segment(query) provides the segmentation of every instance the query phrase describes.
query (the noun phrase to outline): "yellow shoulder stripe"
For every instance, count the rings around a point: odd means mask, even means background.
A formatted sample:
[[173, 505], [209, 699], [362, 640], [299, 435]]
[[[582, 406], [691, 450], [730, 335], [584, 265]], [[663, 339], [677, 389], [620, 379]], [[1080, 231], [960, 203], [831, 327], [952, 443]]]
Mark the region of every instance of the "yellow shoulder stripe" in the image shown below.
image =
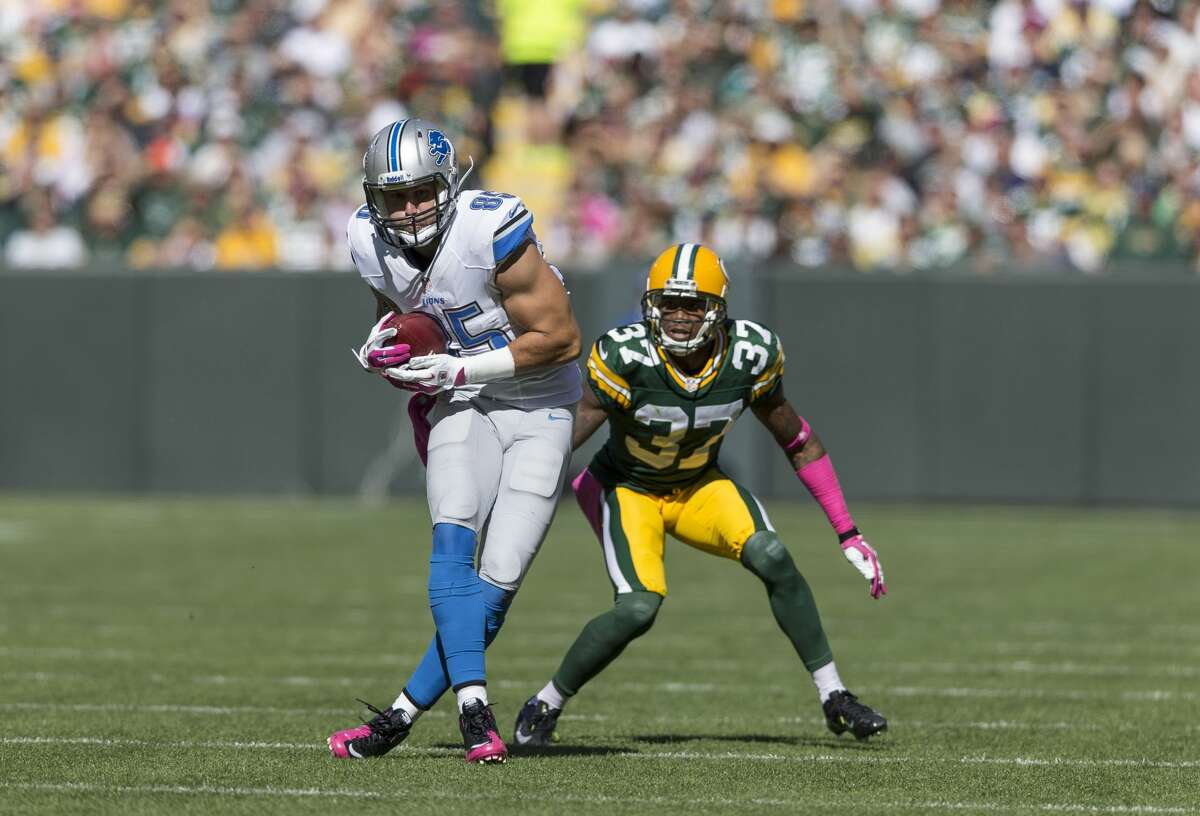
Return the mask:
[[784, 355], [781, 353], [773, 365], [768, 368], [755, 382], [752, 388], [752, 396], [756, 396], [760, 393], [772, 387], [777, 380], [782, 376], [784, 369]]
[[601, 358], [598, 352], [598, 347], [594, 347], [587, 361], [588, 372], [593, 382], [605, 393], [624, 407], [629, 407], [631, 403], [631, 390], [627, 381], [611, 370]]

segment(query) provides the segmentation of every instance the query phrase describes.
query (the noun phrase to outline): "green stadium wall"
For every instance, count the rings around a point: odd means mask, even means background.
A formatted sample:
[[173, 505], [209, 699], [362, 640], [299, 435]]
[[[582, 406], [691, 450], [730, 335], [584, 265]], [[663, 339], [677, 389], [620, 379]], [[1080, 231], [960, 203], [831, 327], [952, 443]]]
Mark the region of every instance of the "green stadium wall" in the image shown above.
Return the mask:
[[[854, 498], [1200, 505], [1200, 281], [1007, 277], [1001, 279], [764, 275], [738, 277], [730, 312], [758, 319], [782, 334], [787, 352], [786, 392], [832, 450], [842, 480]], [[405, 428], [402, 393], [360, 372], [349, 354], [372, 323], [372, 298], [352, 274], [15, 274], [0, 274], [0, 488], [30, 491], [341, 494], [358, 491], [369, 463]], [[566, 274], [586, 340], [636, 315], [642, 268], [627, 265], [596, 274]], [[727, 469], [763, 495], [799, 496], [797, 483], [782, 457], [749, 416], [729, 435], [721, 455]], [[420, 491], [424, 474], [412, 458], [391, 480], [392, 492]], [[575, 459], [580, 468], [595, 442]]]

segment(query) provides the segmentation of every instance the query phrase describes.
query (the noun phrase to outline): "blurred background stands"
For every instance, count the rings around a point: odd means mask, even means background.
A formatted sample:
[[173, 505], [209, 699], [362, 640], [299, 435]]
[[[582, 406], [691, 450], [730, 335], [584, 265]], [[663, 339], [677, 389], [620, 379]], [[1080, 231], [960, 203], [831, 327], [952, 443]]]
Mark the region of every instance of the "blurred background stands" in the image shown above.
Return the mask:
[[473, 184], [516, 192], [529, 202], [551, 259], [578, 270], [598, 269], [617, 257], [649, 258], [671, 241], [702, 239], [746, 269], [767, 259], [801, 273], [845, 264], [864, 271], [952, 269], [984, 274], [1007, 270], [1197, 269], [1200, 208], [1200, 4], [1166, 0], [858, 0], [538, 0], [337, 0], [167, 0], [48, 0], [0, 5], [0, 244], [8, 267], [185, 268], [223, 270], [349, 268], [343, 235], [346, 219], [361, 199], [359, 157], [368, 136], [388, 121], [413, 113], [442, 122], [479, 166]]

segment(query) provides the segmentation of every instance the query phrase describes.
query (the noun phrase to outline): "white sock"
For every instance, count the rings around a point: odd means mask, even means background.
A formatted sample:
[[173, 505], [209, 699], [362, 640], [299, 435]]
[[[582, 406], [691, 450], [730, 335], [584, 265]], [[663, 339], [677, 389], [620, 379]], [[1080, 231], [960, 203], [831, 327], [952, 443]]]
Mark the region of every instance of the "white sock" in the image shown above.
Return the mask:
[[846, 690], [838, 673], [835, 663], [831, 662], [813, 672], [812, 677], [817, 688], [822, 705], [834, 691]]
[[471, 685], [460, 688], [456, 693], [458, 709], [461, 713], [465, 704], [472, 699], [479, 699], [483, 704], [487, 705], [488, 701], [486, 687], [482, 685]]
[[417, 706], [405, 692], [402, 692], [396, 699], [392, 705], [392, 710], [400, 710], [407, 714], [411, 722], [415, 722], [425, 711]]
[[536, 695], [538, 699], [546, 703], [550, 708], [561, 710], [565, 705], [567, 698], [563, 696], [552, 681], [547, 683], [545, 687], [539, 691]]

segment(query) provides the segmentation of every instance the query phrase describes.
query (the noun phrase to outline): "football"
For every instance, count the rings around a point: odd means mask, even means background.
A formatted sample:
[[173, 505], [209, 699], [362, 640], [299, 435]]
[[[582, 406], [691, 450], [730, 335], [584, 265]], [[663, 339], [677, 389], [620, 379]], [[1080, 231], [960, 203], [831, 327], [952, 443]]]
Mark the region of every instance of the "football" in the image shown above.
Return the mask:
[[418, 311], [394, 315], [384, 323], [384, 328], [395, 328], [397, 333], [389, 345], [408, 343], [412, 348], [412, 357], [445, 353], [447, 348], [447, 337], [439, 322], [428, 314]]

